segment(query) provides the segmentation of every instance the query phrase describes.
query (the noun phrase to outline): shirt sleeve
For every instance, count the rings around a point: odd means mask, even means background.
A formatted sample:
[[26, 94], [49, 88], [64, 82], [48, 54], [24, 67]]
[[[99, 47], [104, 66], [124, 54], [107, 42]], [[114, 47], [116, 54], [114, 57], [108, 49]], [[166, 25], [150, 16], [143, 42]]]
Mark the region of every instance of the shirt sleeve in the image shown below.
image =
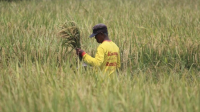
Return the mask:
[[100, 45], [97, 49], [97, 51], [94, 59], [93, 57], [92, 57], [86, 53], [87, 54], [84, 54], [83, 59], [84, 63], [85, 61], [86, 63], [91, 65], [94, 66], [98, 67], [103, 63], [104, 59], [104, 50]]

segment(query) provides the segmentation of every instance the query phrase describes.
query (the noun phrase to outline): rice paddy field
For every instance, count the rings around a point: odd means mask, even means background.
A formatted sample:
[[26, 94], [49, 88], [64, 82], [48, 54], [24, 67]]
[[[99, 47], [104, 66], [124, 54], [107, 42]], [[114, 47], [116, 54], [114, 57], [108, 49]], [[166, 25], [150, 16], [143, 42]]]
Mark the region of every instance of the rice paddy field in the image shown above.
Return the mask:
[[[4, 0], [0, 2], [0, 112], [199, 112], [200, 110], [200, 0], [44, 0], [12, 1], [8, 2]], [[60, 26], [67, 21], [74, 21], [80, 30], [81, 48], [94, 57], [98, 44], [94, 38], [88, 38], [92, 32], [92, 28], [95, 24], [102, 23], [107, 24], [110, 39], [118, 45], [120, 49], [121, 61], [121, 67], [119, 72], [115, 78], [103, 79], [101, 72], [95, 72], [92, 67], [83, 68], [81, 63], [78, 59], [74, 52], [68, 53], [62, 45], [61, 39], [59, 36]]]

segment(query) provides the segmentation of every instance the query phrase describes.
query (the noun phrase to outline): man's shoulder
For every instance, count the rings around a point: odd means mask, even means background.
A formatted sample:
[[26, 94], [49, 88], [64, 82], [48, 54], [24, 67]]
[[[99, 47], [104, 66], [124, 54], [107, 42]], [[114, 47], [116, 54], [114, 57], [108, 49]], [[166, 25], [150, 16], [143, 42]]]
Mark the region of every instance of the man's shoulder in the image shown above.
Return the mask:
[[112, 41], [108, 42], [104, 42], [97, 47], [102, 48], [108, 49], [106, 48], [112, 47], [112, 49], [114, 45], [114, 47], [119, 49], [120, 48], [116, 45], [118, 44], [116, 44]]
[[119, 49], [118, 45], [114, 42], [112, 40], [111, 44], [112, 42], [112, 45]]
[[118, 47], [116, 43], [114, 42], [112, 42], [112, 43]]

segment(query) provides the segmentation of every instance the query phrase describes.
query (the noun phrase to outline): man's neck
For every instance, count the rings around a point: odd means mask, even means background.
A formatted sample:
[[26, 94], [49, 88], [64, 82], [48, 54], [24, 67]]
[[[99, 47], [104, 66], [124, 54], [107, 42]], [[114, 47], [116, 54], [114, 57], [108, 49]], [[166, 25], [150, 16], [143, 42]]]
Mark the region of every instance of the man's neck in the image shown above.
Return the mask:
[[110, 41], [110, 40], [107, 36], [106, 38], [105, 36], [104, 41]]

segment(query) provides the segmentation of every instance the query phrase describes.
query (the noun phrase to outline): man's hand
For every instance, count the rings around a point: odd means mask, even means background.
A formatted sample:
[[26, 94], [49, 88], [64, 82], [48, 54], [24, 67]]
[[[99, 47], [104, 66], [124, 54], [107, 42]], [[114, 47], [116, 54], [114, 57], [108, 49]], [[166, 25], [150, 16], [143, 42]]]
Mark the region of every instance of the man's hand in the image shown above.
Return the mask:
[[82, 49], [78, 48], [76, 48], [76, 54], [81, 57], [82, 57], [82, 53], [84, 52]]

